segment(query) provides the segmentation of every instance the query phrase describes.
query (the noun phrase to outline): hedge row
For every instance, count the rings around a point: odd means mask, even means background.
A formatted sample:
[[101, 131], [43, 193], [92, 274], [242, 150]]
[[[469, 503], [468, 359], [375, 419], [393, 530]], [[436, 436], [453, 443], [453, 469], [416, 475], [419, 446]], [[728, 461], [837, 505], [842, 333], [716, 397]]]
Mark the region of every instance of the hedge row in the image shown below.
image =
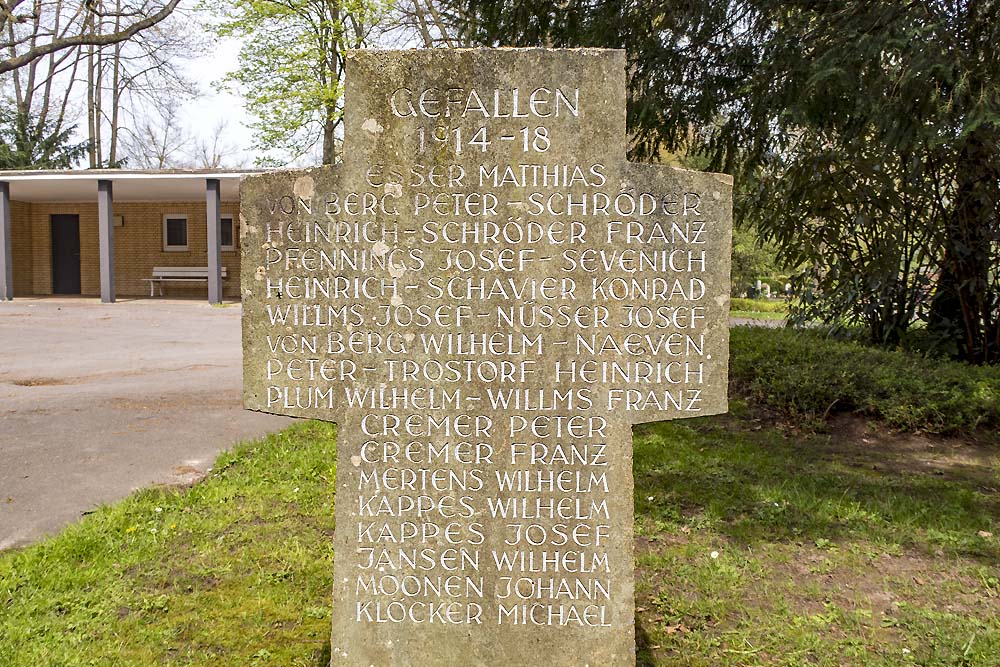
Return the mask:
[[849, 411], [876, 418], [897, 429], [945, 434], [1000, 429], [1000, 367], [979, 367], [902, 352], [870, 348], [855, 342], [832, 339], [820, 332], [736, 326], [731, 333], [731, 388], [734, 395], [753, 403], [765, 403], [790, 418], [812, 421], [823, 419], [834, 413]]

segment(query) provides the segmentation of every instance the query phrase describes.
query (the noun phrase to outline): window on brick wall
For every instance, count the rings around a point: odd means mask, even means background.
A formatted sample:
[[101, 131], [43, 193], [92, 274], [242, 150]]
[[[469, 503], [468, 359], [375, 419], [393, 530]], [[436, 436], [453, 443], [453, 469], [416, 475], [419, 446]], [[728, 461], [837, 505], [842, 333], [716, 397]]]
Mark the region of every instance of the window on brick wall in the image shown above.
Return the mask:
[[221, 234], [220, 239], [222, 251], [235, 251], [234, 236], [234, 222], [232, 217], [228, 216], [221, 216]]
[[163, 246], [165, 251], [188, 251], [188, 223], [187, 216], [183, 215], [166, 214], [163, 220]]

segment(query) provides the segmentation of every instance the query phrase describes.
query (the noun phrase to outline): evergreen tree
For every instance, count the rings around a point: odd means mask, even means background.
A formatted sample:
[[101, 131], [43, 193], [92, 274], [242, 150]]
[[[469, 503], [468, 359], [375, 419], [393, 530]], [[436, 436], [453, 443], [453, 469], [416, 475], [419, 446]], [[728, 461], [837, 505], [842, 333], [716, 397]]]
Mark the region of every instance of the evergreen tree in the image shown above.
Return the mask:
[[790, 0], [603, 0], [448, 0], [454, 14], [465, 18], [468, 35], [481, 43], [532, 46], [602, 46], [628, 49], [630, 82], [629, 119], [634, 158], [653, 157], [664, 149], [697, 151], [710, 158], [710, 167], [733, 174], [738, 181], [738, 217], [755, 224], [776, 245], [783, 260], [808, 267], [799, 277], [800, 317], [865, 324], [875, 340], [892, 344], [916, 318], [924, 318], [932, 329], [954, 339], [961, 357], [976, 363], [1000, 363], [1000, 48], [1000, 2], [996, 0]]
[[57, 129], [52, 122], [40, 123], [8, 106], [0, 105], [0, 169], [70, 169], [87, 154], [89, 142], [74, 143], [72, 136], [75, 127]]

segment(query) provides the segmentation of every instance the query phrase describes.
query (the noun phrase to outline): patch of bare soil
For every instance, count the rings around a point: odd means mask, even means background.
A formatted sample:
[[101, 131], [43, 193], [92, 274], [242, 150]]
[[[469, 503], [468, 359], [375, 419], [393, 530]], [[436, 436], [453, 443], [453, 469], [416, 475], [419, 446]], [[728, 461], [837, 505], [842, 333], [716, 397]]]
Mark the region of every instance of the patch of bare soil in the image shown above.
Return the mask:
[[71, 384], [73, 379], [69, 378], [53, 378], [37, 377], [35, 378], [25, 378], [12, 380], [11, 384], [18, 386], [27, 387], [52, 386]]
[[933, 474], [947, 479], [971, 484], [984, 493], [999, 493], [996, 470], [1000, 462], [1000, 448], [997, 444], [970, 437], [943, 437], [918, 433], [903, 433], [893, 432], [852, 415], [839, 415], [829, 422], [830, 433], [826, 443], [812, 443], [816, 454], [828, 460], [835, 460], [845, 465], [899, 473]]
[[174, 488], [183, 489], [190, 488], [196, 485], [206, 478], [208, 473], [191, 466], [185, 465], [173, 467], [171, 480], [167, 482], [154, 485], [159, 488]]
[[731, 415], [720, 415], [721, 425], [730, 430], [759, 431], [769, 426], [780, 430], [790, 442], [799, 441], [811, 458], [847, 466], [901, 474], [931, 474], [955, 481], [972, 484], [976, 490], [986, 493], [1000, 493], [996, 472], [1000, 469], [1000, 434], [981, 432], [975, 435], [949, 436], [894, 431], [862, 417], [847, 413], [833, 415], [827, 422], [826, 432], [822, 434], [803, 433], [797, 425], [784, 422], [779, 415], [760, 406], [750, 418], [740, 419]]
[[192, 364], [182, 366], [166, 368], [138, 368], [126, 370], [115, 370], [89, 373], [85, 375], [58, 378], [44, 377], [22, 378], [10, 380], [10, 384], [25, 387], [34, 387], [68, 385], [80, 384], [114, 378], [136, 377], [166, 373], [200, 371], [224, 368], [223, 364]]

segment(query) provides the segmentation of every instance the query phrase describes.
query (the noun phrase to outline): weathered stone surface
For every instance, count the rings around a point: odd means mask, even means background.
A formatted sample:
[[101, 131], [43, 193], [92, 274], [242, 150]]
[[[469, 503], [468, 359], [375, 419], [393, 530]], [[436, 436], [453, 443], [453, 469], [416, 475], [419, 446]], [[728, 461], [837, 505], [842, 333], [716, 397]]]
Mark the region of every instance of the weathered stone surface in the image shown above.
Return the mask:
[[341, 425], [336, 488], [337, 522], [332, 665], [630, 665], [634, 663], [631, 424], [726, 411], [731, 188], [729, 177], [625, 162], [625, 57], [619, 50], [503, 50], [356, 52], [348, 61], [344, 163], [341, 167], [276, 173], [248, 178], [243, 187], [244, 403], [248, 409], [338, 421]]

